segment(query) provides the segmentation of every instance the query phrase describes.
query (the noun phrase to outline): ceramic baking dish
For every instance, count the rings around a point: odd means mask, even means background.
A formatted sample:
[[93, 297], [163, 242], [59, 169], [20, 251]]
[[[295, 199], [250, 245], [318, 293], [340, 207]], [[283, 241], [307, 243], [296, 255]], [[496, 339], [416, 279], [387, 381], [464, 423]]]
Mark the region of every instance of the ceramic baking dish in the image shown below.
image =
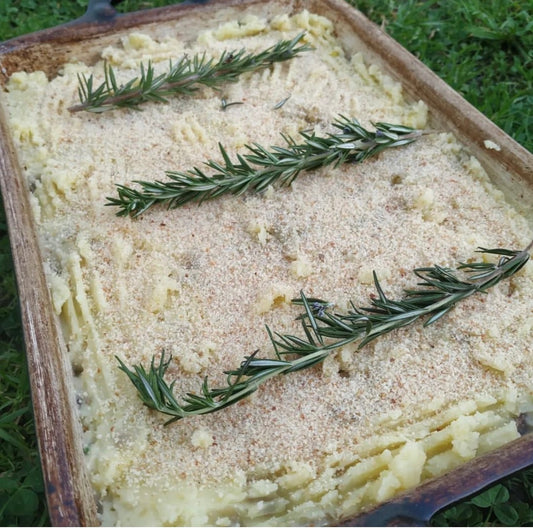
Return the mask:
[[[96, 50], [115, 42], [125, 33], [140, 28], [157, 37], [159, 27], [179, 21], [185, 39], [211, 20], [215, 11], [223, 9], [238, 15], [245, 11], [265, 15], [281, 4], [289, 11], [306, 9], [326, 16], [334, 22], [345, 48], [362, 50], [370, 62], [378, 64], [388, 75], [401, 82], [408, 97], [425, 100], [429, 108], [431, 126], [454, 133], [480, 161], [493, 181], [513, 204], [533, 222], [533, 156], [467, 102], [419, 61], [348, 4], [340, 0], [280, 0], [276, 3], [256, 0], [223, 0], [209, 3], [190, 3], [118, 16], [107, 1], [92, 1], [86, 16], [73, 23], [0, 43], [0, 82], [3, 86], [12, 72], [42, 70], [51, 77], [61, 65], [74, 57], [91, 63], [97, 59]], [[84, 468], [79, 422], [76, 414], [71, 383], [71, 369], [52, 308], [43, 270], [26, 187], [8, 131], [5, 117], [0, 107], [0, 177], [16, 272], [31, 383], [35, 419], [51, 520], [54, 525], [98, 525], [95, 500]], [[417, 524], [425, 522], [440, 508], [533, 463], [533, 436], [525, 433], [521, 438], [494, 452], [477, 458], [442, 477], [425, 483], [355, 519], [346, 519], [345, 525]], [[500, 146], [499, 150], [485, 148], [486, 139]]]

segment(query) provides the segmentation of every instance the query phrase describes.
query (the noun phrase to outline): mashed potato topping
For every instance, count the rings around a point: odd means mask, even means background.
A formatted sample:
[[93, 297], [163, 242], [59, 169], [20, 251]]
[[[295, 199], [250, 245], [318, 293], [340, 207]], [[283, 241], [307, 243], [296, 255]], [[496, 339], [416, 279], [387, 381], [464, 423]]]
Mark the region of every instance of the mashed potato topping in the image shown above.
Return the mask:
[[[519, 274], [482, 295], [469, 298], [429, 328], [415, 325], [384, 336], [357, 352], [355, 344], [336, 351], [320, 366], [269, 381], [252, 397], [218, 413], [189, 418], [164, 428], [165, 418], [143, 406], [114, 356], [130, 365], [144, 363], [164, 351], [174, 356], [168, 373], [177, 393], [198, 392], [205, 375], [212, 385], [225, 385], [225, 373], [256, 349], [273, 356], [264, 324], [280, 332], [298, 332], [298, 309], [289, 302], [303, 289], [309, 295], [335, 301], [337, 310], [368, 303], [374, 269], [391, 298], [416, 285], [411, 269], [436, 264], [454, 267], [458, 261], [475, 260], [477, 246], [523, 248], [533, 236], [528, 221], [507, 203], [479, 164], [449, 133], [438, 132], [364, 162], [301, 174], [291, 186], [174, 209], [154, 208], [137, 220], [116, 217], [104, 198], [115, 194], [115, 185], [138, 180], [164, 179], [164, 170], [185, 170], [219, 156], [220, 141], [232, 156], [249, 143], [283, 145], [282, 133], [297, 138], [299, 131], [333, 132], [331, 122], [341, 114], [359, 119], [365, 127], [378, 120], [422, 128], [428, 124], [425, 103], [405, 100], [402, 87], [359, 54], [346, 55], [328, 19], [305, 11], [266, 19], [250, 16], [209, 28], [187, 43], [169, 29], [167, 37], [154, 39], [147, 33], [132, 33], [102, 52], [98, 64], [67, 63], [57, 77], [48, 80], [42, 72], [13, 74], [2, 97], [29, 188], [50, 290], [74, 369], [86, 460], [104, 525], [296, 525], [333, 523], [519, 436], [515, 419], [532, 408], [533, 267], [530, 262]], [[217, 91], [203, 87], [191, 97], [175, 97], [167, 104], [146, 104], [141, 112], [118, 110], [103, 114], [69, 113], [67, 107], [76, 102], [78, 73], [103, 78], [104, 59], [114, 67], [120, 82], [137, 75], [139, 62], [150, 59], [161, 72], [171, 58], [205, 52], [215, 58], [225, 50], [258, 51], [304, 31], [315, 50], [249, 75]], [[222, 108], [221, 100], [244, 103]]]

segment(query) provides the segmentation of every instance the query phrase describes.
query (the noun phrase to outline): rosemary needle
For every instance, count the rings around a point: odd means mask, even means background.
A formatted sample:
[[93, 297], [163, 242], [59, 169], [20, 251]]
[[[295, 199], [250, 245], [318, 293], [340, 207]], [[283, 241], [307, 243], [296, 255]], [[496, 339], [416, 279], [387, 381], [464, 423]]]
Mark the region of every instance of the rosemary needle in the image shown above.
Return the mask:
[[420, 288], [407, 290], [401, 301], [387, 298], [374, 272], [374, 282], [377, 295], [372, 297], [370, 307], [357, 308], [352, 304], [352, 309], [346, 314], [338, 314], [332, 311], [332, 303], [317, 299], [307, 298], [302, 291], [299, 299], [292, 301], [304, 308], [300, 318], [303, 332], [301, 336], [275, 333], [266, 327], [276, 355], [274, 359], [258, 357], [258, 350], [246, 357], [237, 369], [225, 372], [227, 376], [227, 386], [218, 388], [210, 388], [206, 376], [202, 385], [200, 394], [187, 393], [179, 402], [173, 391], [175, 381], [168, 385], [164, 376], [172, 358], [166, 359], [163, 351], [158, 364], [153, 356], [148, 372], [142, 365], [135, 365], [131, 371], [117, 356], [121, 369], [129, 378], [137, 390], [141, 401], [148, 407], [171, 417], [165, 425], [189, 416], [211, 413], [232, 405], [256, 391], [259, 386], [271, 378], [311, 367], [321, 362], [334, 350], [357, 340], [360, 348], [379, 336], [413, 323], [423, 317], [427, 317], [424, 326], [432, 324], [443, 316], [458, 302], [479, 292], [485, 292], [494, 285], [518, 272], [529, 260], [533, 242], [521, 251], [479, 248], [479, 252], [500, 256], [498, 263], [477, 262], [460, 264], [457, 269], [466, 273], [466, 279], [461, 279], [456, 271], [438, 266], [419, 268], [414, 270]]
[[84, 74], [78, 76], [78, 92], [80, 103], [67, 108], [71, 112], [87, 111], [97, 113], [124, 107], [135, 109], [141, 104], [149, 101], [166, 102], [168, 96], [178, 94], [190, 94], [197, 90], [198, 85], [214, 87], [227, 82], [236, 82], [241, 74], [266, 68], [273, 63], [290, 60], [302, 52], [312, 50], [311, 46], [304, 44], [298, 46], [305, 33], [301, 32], [293, 40], [284, 40], [265, 50], [256, 54], [246, 54], [244, 48], [239, 51], [223, 52], [217, 62], [203, 54], [191, 57], [185, 56], [175, 63], [170, 62], [168, 71], [157, 76], [151, 63], [140, 65], [140, 76], [132, 79], [122, 86], [117, 83], [113, 68], [107, 63], [104, 67], [104, 81], [95, 88], [93, 74], [87, 78]]
[[269, 150], [258, 144], [246, 145], [247, 153], [237, 156], [237, 161], [232, 161], [223, 146], [219, 144], [223, 163], [211, 160], [204, 164], [215, 173], [208, 175], [201, 169], [196, 167], [186, 172], [166, 171], [169, 181], [135, 181], [142, 189], [138, 190], [122, 185], [117, 185], [118, 197], [108, 197], [106, 205], [119, 207], [117, 215], [137, 217], [156, 204], [164, 203], [170, 208], [177, 208], [189, 202], [202, 202], [228, 193], [238, 195], [250, 190], [261, 192], [275, 182], [288, 186], [302, 172], [330, 165], [336, 166], [348, 162], [360, 162], [386, 149], [411, 143], [425, 132], [408, 127], [386, 123], [375, 123], [375, 131], [367, 130], [356, 120], [341, 116], [332, 124], [340, 133], [320, 137], [304, 132], [300, 132], [304, 142], [297, 143], [289, 137], [283, 136], [288, 145], [284, 147], [274, 146]]

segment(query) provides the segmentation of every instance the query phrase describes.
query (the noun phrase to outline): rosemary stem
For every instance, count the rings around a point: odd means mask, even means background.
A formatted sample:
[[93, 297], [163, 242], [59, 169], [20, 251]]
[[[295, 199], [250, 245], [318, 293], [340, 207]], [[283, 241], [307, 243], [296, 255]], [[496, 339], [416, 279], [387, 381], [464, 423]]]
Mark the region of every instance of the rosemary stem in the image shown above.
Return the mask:
[[[201, 394], [186, 394], [181, 404], [173, 395], [174, 382], [169, 386], [163, 378], [171, 359], [166, 361], [163, 353], [157, 366], [153, 357], [149, 372], [137, 364], [131, 371], [118, 357], [120, 367], [137, 389], [141, 400], [148, 407], [171, 417], [165, 425], [189, 416], [211, 413], [236, 403], [256, 391], [260, 386], [271, 378], [309, 368], [323, 361], [334, 350], [359, 340], [358, 350], [375, 338], [410, 324], [423, 317], [429, 316], [423, 326], [432, 324], [442, 317], [458, 302], [476, 293], [484, 292], [502, 280], [513, 276], [528, 262], [533, 245], [533, 240], [523, 251], [479, 248], [479, 252], [501, 256], [497, 264], [483, 261], [459, 265], [457, 269], [469, 274], [470, 280], [462, 280], [451, 270], [437, 266], [415, 269], [414, 273], [422, 281], [418, 283], [421, 289], [405, 290], [405, 297], [400, 300], [391, 300], [386, 297], [374, 272], [374, 282], [378, 295], [371, 298], [371, 307], [355, 308], [344, 315], [330, 311], [331, 303], [317, 299], [307, 299], [303, 292], [293, 302], [304, 307], [304, 313], [299, 317], [304, 335], [300, 337], [287, 334], [273, 333], [267, 326], [267, 331], [276, 355], [275, 359], [257, 357], [258, 350], [246, 358], [236, 370], [227, 371], [227, 387], [209, 389], [206, 377], [202, 386]], [[283, 359], [291, 355], [293, 359]]]
[[[139, 88], [122, 94], [113, 96], [108, 96], [105, 101], [105, 105], [111, 108], [119, 106], [122, 103], [129, 100], [134, 100], [143, 96], [146, 90]], [[183, 86], [199, 82], [201, 78], [199, 74], [192, 74], [186, 78], [179, 81], [164, 83], [158, 86], [158, 90], [162, 92], [173, 91]], [[70, 106], [68, 110], [73, 113], [85, 110], [88, 108], [87, 103], [81, 103], [79, 104]], [[213, 76], [215, 78], [221, 77], [225, 72], [221, 71]]]
[[80, 103], [69, 107], [70, 112], [86, 111], [99, 113], [122, 107], [134, 108], [147, 101], [166, 102], [169, 95], [182, 94], [189, 95], [197, 89], [199, 85], [215, 88], [220, 84], [226, 82], [236, 82], [243, 73], [264, 69], [276, 62], [288, 61], [304, 51], [309, 51], [313, 48], [306, 44], [298, 45], [306, 33], [302, 32], [291, 40], [281, 41], [269, 48], [255, 54], [246, 54], [244, 49], [228, 53], [224, 51], [217, 61], [207, 58], [205, 53], [191, 58], [185, 56], [173, 65], [171, 61], [169, 70], [157, 76], [151, 62], [146, 66], [141, 62], [139, 76], [121, 85], [117, 83], [113, 68], [106, 63], [104, 67], [104, 82], [95, 88], [93, 75], [87, 77], [80, 74], [78, 91]]
[[365, 130], [357, 120], [341, 116], [332, 124], [340, 132], [320, 137], [300, 131], [303, 141], [299, 144], [290, 138], [284, 137], [288, 145], [283, 147], [275, 146], [269, 150], [258, 144], [246, 145], [247, 153], [237, 156], [237, 161], [232, 161], [223, 146], [218, 144], [223, 162], [209, 160], [204, 164], [214, 172], [209, 175], [201, 169], [196, 167], [185, 172], [167, 171], [168, 181], [134, 181], [141, 186], [140, 190], [117, 184], [118, 197], [108, 197], [106, 205], [118, 207], [117, 216], [139, 216], [158, 203], [164, 203], [170, 208], [177, 208], [189, 202], [201, 202], [227, 194], [239, 195], [247, 191], [263, 192], [270, 185], [278, 182], [282, 186], [289, 186], [300, 173], [331, 165], [336, 166], [350, 162], [360, 162], [388, 148], [399, 147], [411, 143], [427, 132], [404, 126], [385, 123], [375, 123], [376, 131]]

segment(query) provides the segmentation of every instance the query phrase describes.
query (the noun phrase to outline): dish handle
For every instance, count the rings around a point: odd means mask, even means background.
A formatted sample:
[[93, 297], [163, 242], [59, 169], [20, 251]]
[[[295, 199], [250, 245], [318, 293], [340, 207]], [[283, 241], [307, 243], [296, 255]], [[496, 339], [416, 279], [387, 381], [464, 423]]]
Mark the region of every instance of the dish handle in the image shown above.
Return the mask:
[[112, 0], [89, 0], [85, 14], [81, 17], [70, 23], [101, 23], [113, 21], [118, 15], [116, 10], [112, 4]]
[[[86, 23], [108, 23], [114, 21], [120, 15], [114, 7], [113, 4], [118, 4], [123, 0], [88, 0], [88, 6], [84, 15], [69, 24]], [[209, 2], [209, 0], [185, 0], [179, 3], [182, 4], [204, 4]]]

